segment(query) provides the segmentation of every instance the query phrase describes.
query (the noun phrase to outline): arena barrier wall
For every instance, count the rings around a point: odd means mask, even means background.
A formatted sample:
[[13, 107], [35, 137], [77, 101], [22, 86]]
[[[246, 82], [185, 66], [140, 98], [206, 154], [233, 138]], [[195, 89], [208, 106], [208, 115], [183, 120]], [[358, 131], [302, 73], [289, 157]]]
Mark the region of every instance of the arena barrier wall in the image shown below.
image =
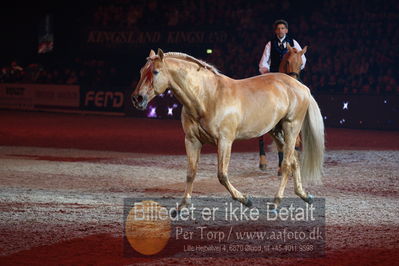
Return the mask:
[[[132, 89], [127, 87], [113, 87], [97, 88], [72, 85], [37, 84], [0, 84], [0, 109], [53, 111], [120, 115], [124, 115], [136, 117], [166, 119], [180, 119], [181, 105], [176, 99], [171, 91], [167, 91], [149, 103], [147, 110], [143, 111], [137, 110], [133, 107], [130, 97]], [[331, 94], [316, 94], [315, 97], [320, 107], [326, 127], [333, 127], [363, 129], [380, 129], [399, 130], [399, 97], [395, 95], [353, 95]]]
[[[350, 128], [359, 129], [386, 129], [395, 130], [399, 129], [399, 98], [395, 95], [383, 96], [385, 95], [363, 95], [319, 94], [314, 96], [320, 107], [326, 127]], [[135, 110], [130, 101], [130, 94], [127, 98], [125, 113], [128, 115], [137, 116], [138, 112], [140, 117], [148, 117], [164, 119], [165, 118], [180, 119], [181, 105], [171, 93], [167, 91], [166, 93], [155, 98], [148, 106], [147, 111], [139, 111]]]
[[43, 84], [0, 84], [0, 108], [6, 109], [29, 110], [79, 110], [80, 106], [80, 87], [75, 85], [65, 85]]
[[335, 95], [320, 94], [315, 96], [321, 110], [326, 127], [336, 127], [360, 129], [382, 129], [399, 130], [399, 97], [395, 95], [383, 96], [385, 95], [343, 95], [339, 94]]
[[131, 100], [131, 96], [132, 90], [128, 90], [126, 93], [126, 102], [125, 111], [126, 115], [130, 116], [163, 119], [180, 119], [180, 117], [182, 106], [173, 95], [173, 93], [169, 90], [155, 98], [149, 103], [146, 110], [142, 111], [138, 110], [134, 108]]
[[102, 88], [86, 87], [82, 86], [80, 92], [81, 98], [80, 96], [81, 101], [80, 104], [81, 110], [90, 111], [102, 112], [107, 113], [119, 113], [124, 115], [125, 103], [125, 99], [126, 89], [121, 87], [106, 87]]

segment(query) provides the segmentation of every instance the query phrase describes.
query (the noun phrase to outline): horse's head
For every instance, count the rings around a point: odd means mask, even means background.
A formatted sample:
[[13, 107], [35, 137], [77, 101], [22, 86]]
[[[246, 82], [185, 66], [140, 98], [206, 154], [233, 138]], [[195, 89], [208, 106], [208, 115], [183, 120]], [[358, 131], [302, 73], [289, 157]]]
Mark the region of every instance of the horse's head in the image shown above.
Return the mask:
[[169, 87], [168, 72], [163, 68], [164, 64], [164, 55], [163, 50], [159, 49], [157, 55], [152, 49], [147, 59], [147, 63], [141, 68], [140, 73], [140, 79], [135, 90], [132, 93], [131, 97], [134, 107], [141, 110], [145, 110], [149, 102], [156, 96], [164, 92]]
[[285, 73], [289, 74], [290, 73], [294, 73], [299, 74], [301, 70], [302, 60], [302, 55], [306, 53], [307, 49], [307, 45], [300, 51], [299, 51], [295, 48], [291, 47], [287, 42], [287, 47], [288, 51], [284, 56], [280, 64], [279, 71]]

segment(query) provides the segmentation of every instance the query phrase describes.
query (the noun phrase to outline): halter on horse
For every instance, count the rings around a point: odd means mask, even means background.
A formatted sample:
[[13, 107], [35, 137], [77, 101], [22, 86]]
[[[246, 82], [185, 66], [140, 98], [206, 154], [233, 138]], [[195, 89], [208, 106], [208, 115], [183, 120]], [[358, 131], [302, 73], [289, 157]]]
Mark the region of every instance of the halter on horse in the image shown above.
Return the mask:
[[280, 63], [279, 68], [279, 72], [284, 73], [300, 81], [300, 74], [302, 62], [302, 55], [306, 53], [307, 49], [307, 45], [300, 51], [299, 51], [295, 48], [291, 47], [287, 42], [287, 47], [288, 51], [283, 57], [281, 62]]
[[[183, 105], [181, 117], [185, 138], [185, 143], [188, 160], [186, 187], [182, 201], [178, 208], [185, 207], [190, 201], [202, 145], [208, 143], [216, 145], [218, 149], [218, 168], [217, 175], [220, 182], [230, 193], [232, 197], [248, 207], [252, 204], [248, 196], [242, 194], [229, 182], [228, 171], [232, 144], [235, 139], [248, 139], [258, 137], [266, 133], [270, 132], [275, 141], [284, 151], [281, 182], [274, 200], [276, 206], [280, 205], [289, 176], [294, 175], [295, 193], [305, 201], [309, 203], [313, 202], [313, 196], [305, 192], [302, 187], [301, 177], [309, 181], [320, 182], [321, 178], [324, 153], [324, 129], [323, 120], [318, 106], [307, 87], [296, 80], [282, 73], [272, 73], [239, 80], [235, 80], [221, 74], [212, 66], [187, 54], [177, 53], [164, 53], [159, 49], [157, 54], [151, 50], [146, 64], [141, 70], [141, 77], [137, 87], [132, 94], [132, 100], [135, 107], [143, 110], [155, 96], [164, 93], [166, 89], [171, 89], [176, 97]], [[302, 159], [300, 163], [294, 154], [295, 140], [302, 131], [303, 146]]]

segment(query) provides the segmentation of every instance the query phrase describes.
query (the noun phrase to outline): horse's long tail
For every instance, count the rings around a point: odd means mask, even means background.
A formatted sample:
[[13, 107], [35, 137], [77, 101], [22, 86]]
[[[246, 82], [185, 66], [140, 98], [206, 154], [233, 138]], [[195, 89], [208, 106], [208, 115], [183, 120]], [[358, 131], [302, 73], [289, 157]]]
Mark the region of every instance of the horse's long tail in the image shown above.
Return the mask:
[[301, 176], [305, 183], [306, 182], [316, 184], [320, 184], [323, 172], [324, 152], [325, 148], [324, 137], [324, 125], [322, 116], [318, 105], [313, 96], [310, 96], [310, 104], [304, 121], [302, 127], [301, 135], [303, 144], [301, 160]]

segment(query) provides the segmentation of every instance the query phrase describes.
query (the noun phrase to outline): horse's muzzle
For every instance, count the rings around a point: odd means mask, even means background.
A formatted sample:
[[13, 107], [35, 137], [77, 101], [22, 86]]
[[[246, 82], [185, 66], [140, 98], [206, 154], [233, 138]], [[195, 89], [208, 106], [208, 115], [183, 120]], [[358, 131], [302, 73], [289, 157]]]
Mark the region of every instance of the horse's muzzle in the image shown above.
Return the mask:
[[147, 98], [146, 96], [137, 95], [133, 95], [131, 96], [132, 102], [135, 108], [141, 110], [145, 110], [147, 106], [148, 103]]

